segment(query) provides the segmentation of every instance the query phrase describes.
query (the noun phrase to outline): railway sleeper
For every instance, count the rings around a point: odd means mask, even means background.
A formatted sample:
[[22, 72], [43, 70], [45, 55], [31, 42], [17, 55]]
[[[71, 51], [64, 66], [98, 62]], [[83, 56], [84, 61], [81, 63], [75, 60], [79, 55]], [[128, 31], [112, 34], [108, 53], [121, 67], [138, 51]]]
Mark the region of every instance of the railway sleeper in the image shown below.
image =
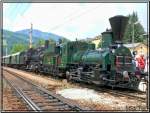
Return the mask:
[[67, 107], [61, 108], [48, 106], [43, 107], [43, 110], [46, 111], [66, 111], [64, 110], [68, 111], [71, 111], [72, 109]]
[[[57, 98], [58, 99], [58, 101], [64, 101], [64, 104], [65, 106], [67, 105], [69, 107], [70, 106], [72, 108], [80, 109], [81, 110], [81, 108], [78, 105], [75, 104], [68, 101], [68, 100], [65, 99], [65, 98], [61, 98], [60, 96], [56, 95], [54, 93], [50, 92], [47, 90], [41, 87], [39, 87], [36, 85], [28, 81], [27, 81], [28, 83], [33, 85], [32, 87], [34, 91], [34, 89], [37, 89], [38, 90], [39, 89], [39, 90], [49, 94], [49, 95], [52, 95], [52, 98], [54, 96], [54, 98]], [[25, 95], [27, 98], [31, 102], [31, 99], [26, 96], [26, 94]], [[40, 108], [35, 108], [38, 109], [40, 111], [41, 109]], [[24, 80], [22, 77], [19, 76], [20, 77], [20, 79], [23, 79]], [[31, 94], [33, 97], [36, 97]], [[76, 107], [77, 105], [78, 107]], [[32, 103], [35, 104], [32, 102]], [[67, 104], [65, 105], [65, 104]], [[50, 96], [51, 97], [51, 96]]]
[[61, 102], [58, 103], [48, 103], [52, 106], [62, 106], [67, 105]]
[[49, 95], [45, 98], [56, 100], [54, 99], [58, 100], [57, 99], [50, 95]]
[[38, 98], [40, 99], [36, 98], [31, 99], [37, 103], [46, 102], [44, 103], [49, 103], [49, 100], [45, 99], [42, 99]]
[[48, 106], [50, 107], [54, 110], [60, 110], [69, 109], [67, 110], [71, 109], [69, 110], [74, 109], [68, 106]]
[[48, 98], [47, 98], [49, 103], [58, 102], [60, 101], [56, 99], [54, 99], [49, 100], [49, 98]]
[[42, 106], [48, 105], [51, 106], [64, 106], [66, 104], [62, 103], [55, 103], [43, 102], [45, 103], [41, 102], [36, 104], [41, 107]]
[[[45, 103], [58, 103], [60, 101], [57, 100], [53, 100], [55, 101], [47, 99], [45, 102], [45, 99], [43, 100]], [[32, 99], [37, 103], [41, 103], [43, 101], [40, 100], [34, 99], [36, 100]]]

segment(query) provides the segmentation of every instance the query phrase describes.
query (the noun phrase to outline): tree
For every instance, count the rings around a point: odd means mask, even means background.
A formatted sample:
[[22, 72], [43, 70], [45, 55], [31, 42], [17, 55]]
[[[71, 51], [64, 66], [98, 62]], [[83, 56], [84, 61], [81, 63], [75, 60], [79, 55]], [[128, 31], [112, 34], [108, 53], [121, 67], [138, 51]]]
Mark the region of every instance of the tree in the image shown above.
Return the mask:
[[97, 48], [101, 48], [102, 46], [102, 41], [100, 41]]
[[36, 44], [36, 47], [39, 47], [45, 44], [45, 40], [43, 39], [39, 39]]
[[23, 51], [28, 49], [28, 46], [22, 43], [17, 43], [15, 44], [14, 44], [11, 50], [11, 53], [14, 53]]
[[50, 38], [49, 39], [49, 44], [54, 43], [56, 43], [56, 41]]
[[62, 43], [68, 42], [71, 41], [65, 38], [62, 38]]
[[130, 15], [131, 14], [128, 15], [129, 19], [128, 24], [125, 31], [124, 36], [123, 42], [124, 41], [126, 43], [132, 43], [132, 38], [133, 28], [133, 24], [134, 24], [134, 41], [135, 43], [139, 42], [143, 42], [144, 40], [143, 39], [143, 35], [145, 32], [143, 26], [139, 23], [135, 24], [134, 23], [136, 22], [139, 21], [138, 18], [138, 16], [136, 12], [134, 12]]

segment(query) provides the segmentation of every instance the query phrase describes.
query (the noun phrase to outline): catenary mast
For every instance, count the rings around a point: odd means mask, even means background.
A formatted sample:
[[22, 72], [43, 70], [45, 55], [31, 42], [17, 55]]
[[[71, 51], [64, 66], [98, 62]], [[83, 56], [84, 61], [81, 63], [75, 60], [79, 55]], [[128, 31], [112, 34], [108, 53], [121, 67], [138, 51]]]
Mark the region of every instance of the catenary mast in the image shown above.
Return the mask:
[[32, 48], [32, 28], [33, 24], [31, 22], [31, 27], [29, 33], [29, 48]]

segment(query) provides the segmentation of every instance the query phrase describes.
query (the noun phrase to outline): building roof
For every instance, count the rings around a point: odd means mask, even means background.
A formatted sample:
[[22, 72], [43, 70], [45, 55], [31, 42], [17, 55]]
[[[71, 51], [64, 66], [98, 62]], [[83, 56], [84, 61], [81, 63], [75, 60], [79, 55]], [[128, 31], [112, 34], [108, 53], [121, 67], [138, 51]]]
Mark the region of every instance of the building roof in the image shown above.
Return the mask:
[[132, 44], [122, 44], [126, 47], [131, 48], [139, 46], [140, 44], [144, 44], [142, 43], [132, 43], [134, 44], [130, 43]]
[[79, 41], [92, 41], [101, 39], [101, 38], [100, 34], [99, 36], [97, 36], [93, 38], [88, 38], [82, 39]]
[[21, 52], [19, 52], [5, 56], [3, 56], [3, 58], [7, 58], [7, 57], [19, 55]]
[[11, 54], [11, 56], [15, 56], [20, 54], [22, 52], [16, 52], [18, 53]]

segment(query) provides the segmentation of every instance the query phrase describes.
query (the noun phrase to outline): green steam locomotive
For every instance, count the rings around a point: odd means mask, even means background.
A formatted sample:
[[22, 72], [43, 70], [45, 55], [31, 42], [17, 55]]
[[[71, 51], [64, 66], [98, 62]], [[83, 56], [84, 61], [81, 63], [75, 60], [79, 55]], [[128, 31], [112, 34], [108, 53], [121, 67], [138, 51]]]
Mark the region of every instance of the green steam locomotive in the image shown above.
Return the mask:
[[[75, 41], [63, 43], [59, 43], [58, 45], [54, 44], [50, 44], [46, 43], [45, 48], [40, 49], [40, 48], [30, 51], [22, 52], [18, 54], [15, 54], [18, 56], [12, 55], [4, 57], [3, 62], [5, 64], [10, 64], [12, 57], [14, 57], [14, 62], [16, 61], [17, 62], [12, 64], [18, 67], [25, 67], [31, 70], [35, 70], [39, 72], [51, 74], [54, 76], [64, 77], [69, 81], [74, 80], [103, 86], [120, 87], [124, 88], [137, 89], [139, 83], [141, 79], [135, 75], [135, 67], [132, 61], [132, 55], [130, 50], [124, 46], [122, 41], [124, 32], [128, 21], [128, 18], [124, 16], [118, 15], [120, 16], [115, 16], [109, 19], [111, 26], [112, 30], [106, 30], [106, 31], [102, 33], [102, 39], [101, 50], [96, 50], [94, 44], [81, 41]], [[16, 57], [18, 59], [16, 60], [15, 59]], [[28, 54], [31, 53], [33, 54]]]
[[48, 70], [50, 74], [51, 73], [56, 76], [64, 76], [66, 77], [68, 81], [73, 80], [84, 82], [93, 83], [99, 85], [103, 85], [115, 87], [129, 88], [133, 89], [137, 89], [140, 79], [135, 74], [135, 67], [133, 63], [132, 62], [132, 55], [130, 50], [124, 46], [122, 41], [125, 28], [127, 24], [128, 20], [128, 18], [123, 16], [116, 16], [109, 19], [111, 24], [112, 30], [108, 30], [102, 33], [102, 43], [101, 50], [95, 50], [95, 45], [93, 44], [85, 43], [87, 42], [76, 41], [64, 43], [52, 49], [56, 51], [54, 51], [50, 53], [50, 50], [45, 53], [43, 63], [43, 67], [45, 73], [47, 69]]

